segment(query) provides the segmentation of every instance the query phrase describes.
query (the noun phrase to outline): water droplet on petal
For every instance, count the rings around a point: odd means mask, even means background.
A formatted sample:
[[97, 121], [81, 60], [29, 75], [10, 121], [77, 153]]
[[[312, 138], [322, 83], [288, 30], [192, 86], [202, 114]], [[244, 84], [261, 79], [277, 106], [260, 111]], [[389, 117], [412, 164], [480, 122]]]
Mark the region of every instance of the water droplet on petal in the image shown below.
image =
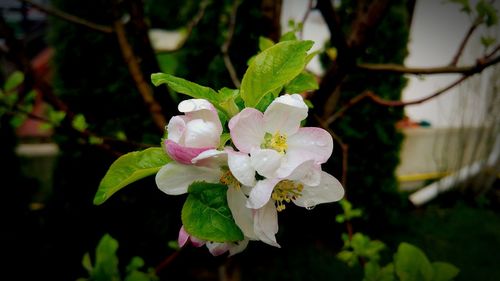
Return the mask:
[[307, 210], [311, 210], [315, 208], [316, 204], [316, 202], [312, 200], [305, 200], [304, 202], [304, 206]]

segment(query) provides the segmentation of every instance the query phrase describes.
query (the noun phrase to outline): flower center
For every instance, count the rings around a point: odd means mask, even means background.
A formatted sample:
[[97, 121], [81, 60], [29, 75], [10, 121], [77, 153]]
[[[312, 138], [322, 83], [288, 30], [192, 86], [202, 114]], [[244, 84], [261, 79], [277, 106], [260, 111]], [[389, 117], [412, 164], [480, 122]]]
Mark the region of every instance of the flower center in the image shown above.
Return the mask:
[[289, 203], [290, 201], [298, 198], [302, 195], [301, 193], [303, 189], [303, 185], [299, 183], [289, 180], [282, 180], [275, 186], [271, 198], [275, 200], [276, 206], [277, 211], [281, 211], [285, 209], [285, 203]]
[[229, 187], [236, 188], [234, 189], [239, 189], [241, 188], [241, 184], [234, 176], [229, 169], [223, 169], [223, 172], [220, 178], [220, 183], [227, 185]]
[[272, 134], [266, 132], [264, 138], [264, 142], [261, 146], [261, 148], [273, 149], [279, 152], [280, 153], [285, 153], [288, 147], [287, 144], [287, 136], [284, 134], [280, 134], [279, 130], [273, 136]]

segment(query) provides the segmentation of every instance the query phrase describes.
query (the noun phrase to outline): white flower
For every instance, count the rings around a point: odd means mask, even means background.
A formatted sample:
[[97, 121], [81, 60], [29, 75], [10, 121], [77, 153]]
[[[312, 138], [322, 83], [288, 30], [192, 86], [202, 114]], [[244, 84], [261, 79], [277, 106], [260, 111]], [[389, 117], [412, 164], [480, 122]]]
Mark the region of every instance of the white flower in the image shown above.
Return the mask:
[[191, 160], [202, 152], [208, 150], [218, 148], [223, 129], [216, 110], [214, 106], [206, 100], [202, 99], [189, 99], [181, 102], [178, 106], [179, 111], [185, 113], [185, 115], [178, 115], [171, 118], [167, 126], [168, 137], [165, 141], [165, 148], [168, 154], [177, 162], [185, 164], [191, 164]]
[[[170, 162], [160, 169], [156, 175], [156, 183], [159, 189], [169, 195], [180, 195], [188, 192], [188, 188], [193, 182], [200, 181], [204, 181], [208, 183], [221, 183], [228, 186], [227, 195], [227, 202], [236, 223], [246, 237], [253, 239], [257, 239], [253, 229], [253, 224], [252, 211], [244, 206], [247, 199], [242, 189], [242, 184], [250, 183], [254, 183], [256, 179], [250, 180], [245, 180], [246, 175], [242, 173], [238, 174], [238, 178], [243, 178], [243, 181], [239, 181], [232, 173], [228, 166], [237, 165], [245, 165], [240, 153], [234, 151], [230, 148], [226, 148], [223, 152], [215, 149], [203, 151], [199, 155], [192, 159], [192, 165], [187, 165], [175, 162]], [[238, 167], [232, 167], [234, 171], [238, 171]], [[245, 168], [244, 172], [248, 171]]]
[[333, 141], [331, 135], [321, 128], [309, 127], [300, 128], [301, 121], [306, 118], [308, 109], [301, 96], [297, 94], [290, 95], [286, 94], [275, 99], [269, 106], [264, 113], [252, 108], [245, 108], [230, 120], [229, 125], [230, 132], [233, 143], [239, 151], [250, 155], [250, 166], [257, 171], [259, 175], [269, 178], [286, 178], [298, 166], [309, 159], [318, 164], [325, 163], [331, 155], [333, 148]]
[[277, 246], [275, 235], [278, 229], [277, 211], [281, 211], [285, 209], [285, 204], [291, 202], [301, 207], [311, 208], [319, 204], [333, 202], [340, 200], [344, 195], [344, 189], [337, 179], [325, 172], [321, 171], [320, 167], [312, 160], [308, 160], [300, 165], [286, 178], [271, 178], [260, 180], [251, 191], [247, 206], [254, 209], [254, 230], [259, 239], [271, 245]]

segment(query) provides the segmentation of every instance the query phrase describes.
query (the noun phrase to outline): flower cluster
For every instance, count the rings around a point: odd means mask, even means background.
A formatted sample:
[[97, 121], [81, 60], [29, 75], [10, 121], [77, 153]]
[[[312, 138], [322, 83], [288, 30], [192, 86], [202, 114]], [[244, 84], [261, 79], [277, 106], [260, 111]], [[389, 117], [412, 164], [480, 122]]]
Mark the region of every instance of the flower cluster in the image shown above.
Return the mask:
[[301, 207], [309, 208], [318, 204], [338, 201], [343, 197], [344, 191], [340, 183], [332, 176], [321, 169], [321, 164], [325, 163], [332, 154], [333, 142], [331, 135], [321, 128], [309, 127], [301, 127], [301, 123], [307, 116], [308, 108], [299, 94], [286, 94], [276, 98], [263, 113], [256, 109], [247, 107], [230, 119], [228, 123], [231, 145], [221, 142], [224, 129], [215, 107], [209, 101], [202, 99], [191, 99], [180, 102], [178, 108], [184, 115], [174, 116], [167, 125], [168, 136], [164, 143], [164, 149], [173, 160], [161, 168], [156, 175], [156, 182], [159, 189], [170, 195], [180, 195], [188, 192], [190, 185], [196, 182], [216, 183], [227, 186], [226, 199], [234, 221], [244, 235], [244, 240], [222, 242], [204, 241], [190, 234], [182, 226], [179, 234], [179, 245], [183, 246], [189, 241], [196, 246], [206, 245], [213, 255], [219, 255], [228, 251], [232, 255], [245, 249], [249, 240], [260, 240], [270, 245], [279, 247], [275, 236], [278, 231], [278, 212], [285, 210], [289, 202]]

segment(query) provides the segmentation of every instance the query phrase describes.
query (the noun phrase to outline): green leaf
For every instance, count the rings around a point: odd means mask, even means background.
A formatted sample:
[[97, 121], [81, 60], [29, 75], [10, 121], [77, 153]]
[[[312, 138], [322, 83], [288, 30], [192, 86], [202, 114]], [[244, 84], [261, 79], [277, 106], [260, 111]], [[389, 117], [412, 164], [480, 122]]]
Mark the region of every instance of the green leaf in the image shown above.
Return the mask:
[[484, 0], [480, 0], [476, 5], [476, 10], [477, 12], [479, 17], [483, 19], [487, 26], [490, 27], [494, 25], [498, 22], [498, 17], [497, 12], [493, 6], [488, 2]]
[[85, 117], [81, 114], [77, 114], [72, 121], [72, 125], [75, 130], [82, 132], [86, 130], [88, 126], [88, 125], [86, 122]]
[[382, 268], [381, 268], [379, 264], [374, 262], [368, 262], [365, 264], [364, 271], [364, 276], [363, 281], [395, 281], [394, 268], [393, 264], [391, 263]]
[[12, 127], [17, 128], [21, 126], [27, 119], [27, 116], [25, 115], [15, 115], [10, 119], [10, 123]]
[[155, 280], [151, 278], [151, 276], [143, 272], [137, 271], [133, 271], [129, 273], [124, 280], [125, 281], [148, 281]]
[[452, 280], [458, 275], [460, 270], [452, 264], [444, 262], [434, 262], [433, 261], [432, 266], [434, 270], [433, 281], [448, 281]]
[[87, 251], [87, 253], [85, 253], [82, 259], [82, 266], [85, 268], [89, 275], [90, 275], [93, 270], [93, 267], [91, 261], [90, 255]]
[[315, 90], [319, 88], [319, 86], [315, 76], [307, 72], [302, 72], [291, 81], [285, 87], [285, 92], [290, 93], [302, 93], [308, 91]]
[[305, 65], [306, 52], [312, 47], [313, 41], [285, 41], [275, 45], [258, 54], [252, 62], [243, 77], [240, 92], [246, 107], [255, 107], [266, 94], [284, 86], [302, 72]]
[[139, 269], [145, 265], [144, 261], [141, 257], [135, 256], [134, 256], [129, 263], [126, 268], [126, 272], [131, 272]]
[[354, 266], [357, 262], [358, 257], [355, 253], [351, 251], [343, 250], [337, 254], [337, 258], [346, 263], [350, 266]]
[[398, 250], [394, 257], [395, 269], [397, 275], [401, 281], [431, 281], [433, 276], [433, 268], [431, 264], [425, 254], [418, 248], [410, 244], [406, 243], [401, 243], [398, 248]]
[[482, 45], [486, 48], [487, 48], [492, 45], [496, 42], [496, 39], [493, 37], [485, 36], [481, 36], [480, 40]]
[[468, 0], [449, 0], [449, 2], [458, 4], [462, 6], [461, 11], [466, 12], [464, 13], [470, 14], [472, 10], [471, 9], [470, 4]]
[[206, 87], [172, 75], [163, 73], [155, 73], [151, 75], [152, 83], [156, 86], [166, 83], [167, 85], [175, 91], [189, 96], [195, 98], [205, 99], [212, 102], [218, 102], [221, 100], [218, 96], [216, 91], [208, 87]]
[[116, 252], [118, 248], [118, 242], [114, 239], [108, 234], [105, 234], [101, 239], [96, 249], [95, 264], [94, 269], [91, 275], [91, 280], [96, 280], [100, 281], [109, 280], [120, 280], [119, 272], [118, 267], [118, 259], [116, 255]]
[[63, 111], [57, 111], [50, 107], [48, 113], [48, 119], [53, 123], [56, 125], [60, 125], [60, 124], [65, 117], [66, 117], [66, 113]]
[[235, 101], [239, 96], [239, 89], [232, 89], [224, 87], [225, 88], [220, 89], [218, 92], [220, 99], [216, 105], [215, 106], [219, 108], [225, 112], [229, 118], [231, 118], [237, 114], [238, 114], [240, 110], [239, 109]]
[[293, 41], [297, 40], [297, 38], [295, 32], [297, 31], [293, 30], [288, 32], [287, 32], [283, 34], [280, 38], [280, 42], [289, 41]]
[[4, 91], [7, 92], [12, 90], [18, 87], [24, 80], [24, 75], [23, 73], [19, 71], [14, 71], [7, 79], [7, 80], [4, 85]]
[[189, 186], [189, 195], [182, 209], [181, 219], [186, 232], [193, 236], [203, 240], [218, 242], [228, 242], [241, 241], [244, 237], [242, 232], [236, 224], [233, 218], [227, 203], [226, 193], [228, 187], [224, 185], [211, 183], [199, 182], [195, 182]]
[[263, 51], [271, 47], [275, 44], [272, 40], [266, 37], [260, 36], [259, 39], [259, 47], [260, 51]]
[[148, 176], [155, 174], [159, 169], [172, 160], [167, 155], [162, 148], [149, 148], [142, 151], [138, 151], [125, 154], [116, 160], [110, 167], [100, 183], [94, 198], [94, 204], [98, 205], [103, 203], [113, 194], [129, 184]]
[[220, 138], [219, 149], [223, 149], [227, 143], [230, 139], [231, 137], [229, 133], [224, 133], [222, 134], [221, 134]]
[[152, 83], [156, 86], [166, 83], [171, 88], [175, 91], [189, 96], [194, 98], [205, 99], [212, 103], [216, 108], [222, 111], [227, 115], [231, 117], [237, 114], [239, 110], [235, 104], [234, 101], [239, 92], [237, 90], [233, 90], [226, 88], [221, 89], [218, 93], [212, 89], [169, 74], [161, 73], [156, 73], [151, 75]]

